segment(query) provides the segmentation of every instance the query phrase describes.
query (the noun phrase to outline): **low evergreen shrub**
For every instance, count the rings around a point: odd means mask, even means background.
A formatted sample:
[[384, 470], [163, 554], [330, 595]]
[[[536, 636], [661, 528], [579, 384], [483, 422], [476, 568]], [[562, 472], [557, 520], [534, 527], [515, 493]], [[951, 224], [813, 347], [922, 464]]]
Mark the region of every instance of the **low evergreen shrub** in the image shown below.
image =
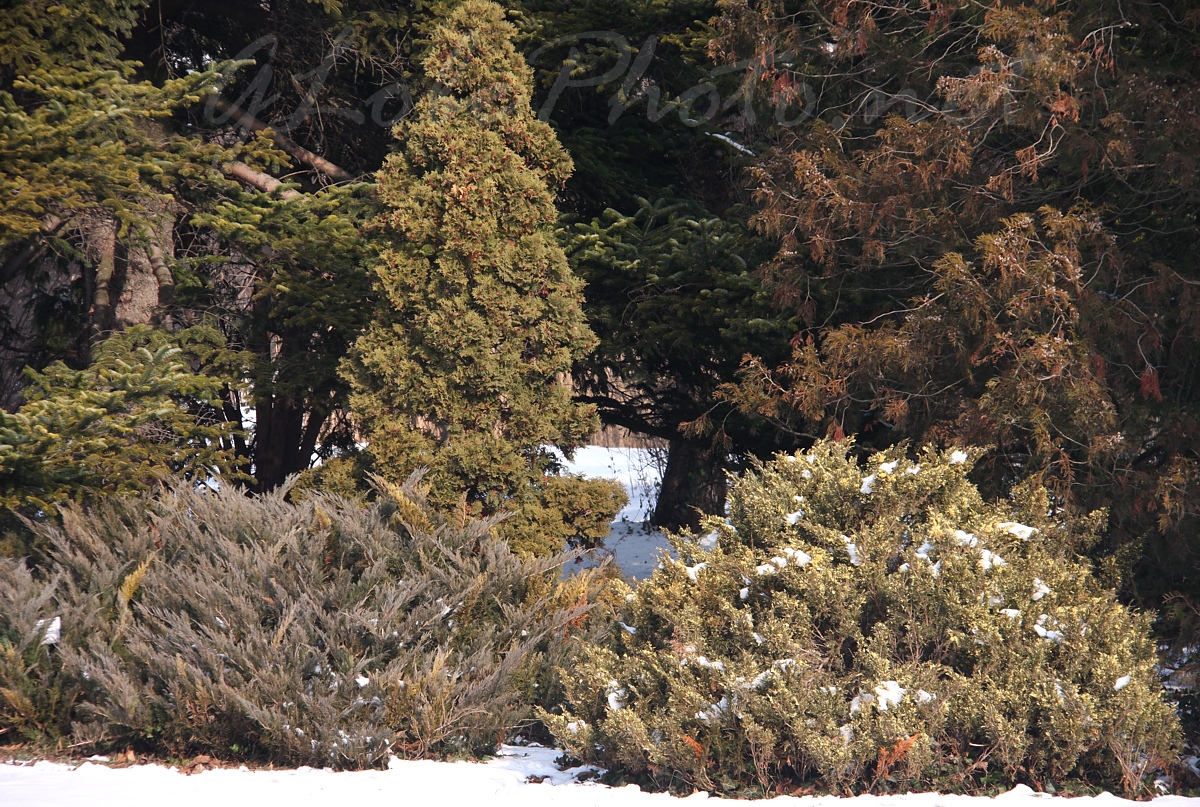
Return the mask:
[[413, 757], [486, 753], [530, 717], [531, 704], [552, 702], [552, 665], [561, 664], [567, 635], [584, 627], [600, 577], [592, 573], [561, 580], [560, 567], [569, 556], [533, 559], [516, 556], [494, 533], [494, 522], [439, 516], [427, 507], [415, 478], [402, 487], [380, 483], [380, 494], [370, 506], [316, 493], [294, 504], [281, 492], [250, 499], [238, 492], [178, 487], [150, 497], [111, 500], [93, 508], [66, 507], [59, 527], [38, 526], [48, 547], [49, 564], [35, 574], [22, 561], [0, 560], [0, 743], [18, 741], [93, 751], [131, 747], [172, 757], [205, 753], [219, 757], [345, 768], [376, 766], [390, 754]]
[[1025, 782], [1039, 789], [1106, 787], [1131, 795], [1146, 793], [1152, 773], [1177, 757], [1178, 723], [1161, 692], [1147, 617], [1123, 607], [1078, 556], [1104, 526], [1104, 513], [1069, 519], [1036, 486], [1017, 489], [1008, 500], [985, 503], [967, 477], [973, 457], [964, 451], [923, 451], [914, 463], [900, 447], [875, 455], [861, 468], [845, 443], [819, 443], [810, 453], [779, 457], [734, 484], [728, 521], [712, 520], [710, 536], [675, 538], [679, 561], [668, 560], [620, 604], [618, 621], [606, 642], [579, 645], [577, 661], [563, 672], [567, 707], [559, 714], [541, 713], [557, 739], [574, 757], [677, 791], [695, 787], [730, 795], [788, 792], [816, 784], [842, 793], [919, 788], [985, 793]]

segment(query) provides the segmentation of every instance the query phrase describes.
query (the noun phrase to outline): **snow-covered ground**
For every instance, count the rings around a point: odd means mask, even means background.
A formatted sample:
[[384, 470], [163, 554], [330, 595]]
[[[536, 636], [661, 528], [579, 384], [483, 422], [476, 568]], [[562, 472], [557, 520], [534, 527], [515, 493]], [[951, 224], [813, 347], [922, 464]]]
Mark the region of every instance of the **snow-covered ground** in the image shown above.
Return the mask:
[[[578, 782], [577, 777], [592, 770], [580, 768], [559, 771], [553, 762], [560, 752], [547, 748], [503, 746], [498, 757], [483, 763], [392, 760], [387, 771], [337, 772], [307, 768], [280, 770], [215, 769], [188, 776], [171, 767], [150, 764], [113, 769], [101, 761], [71, 765], [47, 762], [32, 764], [0, 763], [0, 804], [4, 807], [132, 807], [152, 804], [173, 807], [271, 807], [394, 805], [398, 807], [541, 807], [665, 807], [709, 801], [709, 795], [699, 792], [683, 799], [643, 792], [635, 785], [613, 788], [592, 782]], [[772, 807], [1035, 807], [1066, 807], [1068, 802], [1020, 787], [994, 798], [928, 794], [842, 798], [824, 796], [772, 799]], [[1132, 803], [1108, 794], [1070, 800], [1069, 807], [1115, 807]], [[1148, 802], [1155, 807], [1200, 807], [1200, 799], [1166, 796]]]
[[610, 554], [625, 576], [637, 579], [649, 577], [658, 561], [659, 550], [670, 550], [668, 542], [661, 532], [649, 526], [648, 521], [654, 507], [662, 471], [653, 451], [640, 448], [610, 448], [598, 446], [586, 446], [576, 451], [572, 460], [563, 464], [569, 472], [591, 478], [615, 479], [623, 484], [629, 496], [629, 504], [618, 513], [601, 554]]

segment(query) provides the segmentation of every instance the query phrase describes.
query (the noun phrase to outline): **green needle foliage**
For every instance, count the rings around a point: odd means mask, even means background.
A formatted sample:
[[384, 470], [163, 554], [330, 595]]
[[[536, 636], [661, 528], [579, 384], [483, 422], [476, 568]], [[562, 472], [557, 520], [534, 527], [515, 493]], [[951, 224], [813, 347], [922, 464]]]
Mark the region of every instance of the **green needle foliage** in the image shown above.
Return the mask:
[[1123, 608], [1077, 555], [1097, 538], [1105, 514], [1065, 521], [1042, 489], [1027, 485], [1005, 501], [985, 502], [967, 477], [977, 453], [924, 450], [914, 463], [901, 446], [873, 456], [860, 468], [846, 443], [819, 442], [808, 455], [782, 456], [735, 484], [728, 522], [712, 520], [707, 538], [676, 540], [681, 560], [665, 564], [622, 603], [619, 626], [606, 644], [584, 647], [566, 679], [568, 709], [546, 717], [557, 739], [574, 755], [664, 786], [697, 787], [729, 794], [784, 792], [813, 781], [842, 792], [901, 791], [909, 788], [990, 791], [1025, 782], [1040, 789], [1098, 786], [1144, 795], [1154, 772], [1176, 760], [1178, 723], [1161, 692], [1148, 617]]
[[231, 425], [214, 415], [222, 382], [218, 371], [228, 359], [221, 336], [201, 326], [170, 334], [138, 326], [108, 338], [95, 349], [95, 361], [85, 370], [73, 370], [59, 362], [40, 372], [27, 370], [26, 402], [15, 414], [0, 413], [0, 506], [32, 517], [51, 512], [55, 504], [70, 500], [84, 502], [101, 495], [143, 491], [170, 477], [200, 482], [215, 474], [234, 481]]
[[787, 341], [788, 320], [771, 309], [769, 295], [752, 274], [751, 262], [763, 243], [689, 203], [642, 200], [635, 215], [627, 216], [610, 209], [601, 217], [563, 232], [572, 266], [585, 282], [589, 321], [601, 337], [598, 347], [576, 364], [574, 375], [582, 400], [597, 405], [602, 420], [670, 441], [670, 450], [653, 522], [665, 529], [696, 528], [702, 515], [723, 513], [730, 460], [754, 452], [764, 457], [780, 445], [776, 431], [747, 418], [717, 395], [721, 385], [734, 379], [745, 354], [769, 355]]
[[[546, 446], [574, 449], [595, 429], [595, 413], [573, 403], [564, 378], [573, 360], [596, 343], [581, 312], [581, 282], [572, 274], [554, 234], [554, 194], [570, 174], [571, 162], [547, 125], [537, 120], [530, 108], [531, 72], [510, 42], [514, 31], [498, 5], [474, 0], [458, 7], [432, 34], [423, 68], [433, 88], [420, 99], [411, 118], [395, 130], [401, 145], [377, 176], [384, 211], [370, 229], [385, 243], [375, 270], [379, 308], [345, 368], [355, 388], [350, 403], [365, 425], [376, 472], [400, 479], [419, 466], [428, 467], [432, 500], [448, 506], [464, 495], [471, 506], [485, 514], [522, 509], [527, 520], [548, 504], [545, 488], [557, 462]], [[517, 518], [504, 527], [523, 551], [559, 549], [564, 536], [543, 536]], [[592, 516], [602, 521], [614, 513], [606, 508]]]

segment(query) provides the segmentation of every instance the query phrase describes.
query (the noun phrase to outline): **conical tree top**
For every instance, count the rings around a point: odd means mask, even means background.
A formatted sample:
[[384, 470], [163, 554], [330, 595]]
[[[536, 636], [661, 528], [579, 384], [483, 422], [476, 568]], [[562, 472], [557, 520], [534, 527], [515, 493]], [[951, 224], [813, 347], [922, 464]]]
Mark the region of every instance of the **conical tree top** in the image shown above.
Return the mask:
[[[483, 130], [494, 132], [554, 189], [562, 188], [573, 168], [570, 157], [555, 138], [550, 127], [536, 118], [531, 109], [533, 74], [522, 55], [511, 44], [517, 30], [505, 18], [502, 7], [486, 0], [469, 0], [458, 7], [431, 34], [428, 50], [422, 65], [431, 89], [418, 103], [414, 115], [395, 130], [398, 138], [409, 141], [408, 152], [413, 163], [422, 165], [422, 158], [449, 161], [471, 156], [460, 152], [454, 142], [458, 123], [476, 132]], [[421, 123], [435, 123], [432, 128]]]

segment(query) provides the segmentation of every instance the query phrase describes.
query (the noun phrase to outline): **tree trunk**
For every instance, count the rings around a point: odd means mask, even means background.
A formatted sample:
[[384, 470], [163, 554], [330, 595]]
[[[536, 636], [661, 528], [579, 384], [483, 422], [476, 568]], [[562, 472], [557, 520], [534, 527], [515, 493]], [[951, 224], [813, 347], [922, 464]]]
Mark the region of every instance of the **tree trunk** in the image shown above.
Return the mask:
[[117, 229], [116, 219], [106, 211], [100, 211], [83, 221], [80, 228], [83, 242], [83, 250], [93, 267], [92, 297], [90, 311], [90, 330], [93, 342], [97, 342], [113, 328], [114, 281], [116, 273]]
[[701, 518], [706, 515], [723, 515], [727, 490], [727, 480], [725, 468], [726, 450], [704, 439], [697, 440], [678, 437], [671, 440], [661, 488], [652, 521], [655, 526], [673, 531], [685, 528], [695, 531], [699, 530]]
[[300, 472], [309, 466], [310, 455], [301, 456], [305, 409], [295, 399], [283, 396], [274, 396], [257, 403], [253, 453], [255, 466], [256, 489], [261, 492], [275, 489], [285, 481], [289, 475]]
[[115, 305], [114, 319], [116, 327], [121, 330], [137, 325], [161, 324], [165, 308], [174, 298], [174, 282], [167, 256], [173, 256], [175, 219], [170, 204], [155, 200], [145, 200], [146, 219], [137, 238], [128, 243], [126, 264], [122, 279], [120, 296]]

